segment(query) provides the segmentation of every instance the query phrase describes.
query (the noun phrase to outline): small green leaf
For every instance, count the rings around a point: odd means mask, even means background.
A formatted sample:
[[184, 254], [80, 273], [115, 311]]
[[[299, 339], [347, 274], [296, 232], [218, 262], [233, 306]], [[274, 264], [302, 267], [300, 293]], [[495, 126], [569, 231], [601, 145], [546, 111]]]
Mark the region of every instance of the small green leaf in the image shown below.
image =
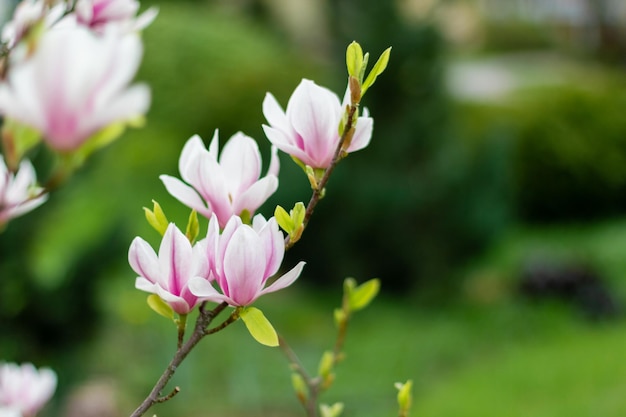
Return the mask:
[[256, 341], [264, 345], [274, 347], [279, 345], [278, 336], [272, 325], [262, 312], [262, 311], [254, 307], [246, 307], [241, 309], [240, 316], [247, 328], [249, 332]]
[[171, 307], [166, 303], [156, 294], [152, 294], [147, 297], [147, 302], [151, 309], [164, 317], [174, 320], [174, 313]]
[[299, 226], [303, 223], [305, 217], [306, 209], [306, 208], [302, 202], [297, 202], [299, 203], [296, 203], [293, 209], [290, 214], [294, 224], [297, 228]]
[[325, 351], [323, 354], [319, 364], [318, 370], [318, 374], [323, 378], [330, 374], [332, 372], [334, 363], [334, 353], [331, 351]]
[[367, 306], [375, 297], [378, 293], [380, 288], [380, 281], [377, 279], [372, 279], [354, 288], [350, 295], [349, 301], [350, 311], [357, 311]]
[[291, 217], [284, 208], [277, 204], [274, 214], [274, 216], [278, 224], [287, 234], [291, 234], [294, 229], [294, 225]]
[[320, 411], [321, 417], [339, 417], [343, 411], [344, 407], [343, 403], [336, 403], [331, 406], [329, 406], [326, 404], [321, 404], [320, 407]]
[[353, 41], [347, 48], [346, 53], [346, 61], [348, 73], [349, 75], [359, 79], [359, 75], [362, 71], [361, 69], [363, 65], [363, 52], [361, 46], [357, 42]]
[[409, 380], [405, 383], [401, 383], [399, 382], [394, 384], [398, 391], [397, 398], [398, 404], [400, 411], [399, 416], [408, 416], [410, 409], [412, 405], [412, 380]]
[[239, 216], [243, 224], [250, 225], [252, 224], [252, 216], [249, 210], [245, 209], [239, 214]]
[[199, 234], [199, 223], [197, 213], [195, 210], [192, 210], [189, 217], [186, 230], [186, 236], [191, 243], [195, 242], [196, 239]]
[[5, 156], [9, 169], [13, 170], [17, 170], [19, 163], [27, 152], [38, 144], [41, 140], [41, 135], [37, 130], [12, 119], [5, 119], [2, 131], [3, 138], [5, 146]]
[[295, 372], [291, 375], [293, 389], [301, 403], [305, 404], [308, 397], [307, 392], [307, 387], [305, 382], [302, 376], [299, 373]]
[[362, 90], [361, 95], [363, 96], [369, 87], [373, 85], [376, 79], [386, 68], [390, 58], [391, 46], [383, 52], [369, 74], [362, 86]]
[[153, 205], [153, 210], [143, 207], [145, 216], [149, 224], [158, 232], [163, 236], [168, 227], [169, 223], [159, 203], [152, 199]]

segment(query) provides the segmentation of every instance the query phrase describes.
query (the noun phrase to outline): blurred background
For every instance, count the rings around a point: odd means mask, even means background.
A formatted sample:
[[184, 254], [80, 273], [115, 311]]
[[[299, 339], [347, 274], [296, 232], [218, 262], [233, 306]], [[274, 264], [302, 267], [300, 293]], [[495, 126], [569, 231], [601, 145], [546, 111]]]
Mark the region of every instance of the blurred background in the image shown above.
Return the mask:
[[[161, 7], [159, 17], [144, 33], [145, 57], [138, 79], [150, 83], [154, 99], [145, 128], [132, 131], [97, 155], [41, 208], [12, 222], [0, 237], [0, 359], [51, 366], [60, 375], [57, 395], [41, 416], [127, 416], [146, 395], [175, 350], [175, 327], [146, 307], [146, 295], [134, 289], [135, 276], [126, 261], [130, 241], [138, 234], [157, 246], [160, 239], [144, 220], [142, 208], [157, 199], [171, 220], [183, 225], [189, 212], [167, 194], [157, 175], [176, 175], [181, 145], [196, 132], [208, 141], [217, 127], [223, 142], [239, 129], [257, 139], [267, 162], [270, 149], [261, 128], [264, 93], [271, 91], [283, 106], [302, 77], [312, 79], [342, 95], [345, 88], [345, 47], [355, 39], [375, 58], [392, 45], [391, 64], [363, 100], [376, 121], [372, 144], [340, 163], [302, 241], [285, 257], [287, 267], [306, 259], [305, 273], [293, 287], [260, 300], [259, 306], [312, 370], [333, 340], [332, 308], [340, 302], [342, 280], [349, 275], [360, 281], [379, 276], [383, 293], [370, 308], [355, 316], [334, 387], [321, 400], [345, 402], [344, 416], [395, 416], [395, 381], [414, 379], [414, 414], [423, 417], [626, 416], [626, 324], [623, 319], [626, 288], [626, 4], [621, 0], [166, 0], [141, 2]], [[152, 410], [160, 416], [303, 416], [291, 389], [290, 373], [280, 352], [255, 344], [240, 323], [202, 342], [180, 369], [173, 382], [183, 389], [177, 398]], [[308, 201], [310, 190], [303, 172], [282, 154], [279, 192], [259, 211], [270, 216], [276, 204], [291, 208], [296, 201]]]

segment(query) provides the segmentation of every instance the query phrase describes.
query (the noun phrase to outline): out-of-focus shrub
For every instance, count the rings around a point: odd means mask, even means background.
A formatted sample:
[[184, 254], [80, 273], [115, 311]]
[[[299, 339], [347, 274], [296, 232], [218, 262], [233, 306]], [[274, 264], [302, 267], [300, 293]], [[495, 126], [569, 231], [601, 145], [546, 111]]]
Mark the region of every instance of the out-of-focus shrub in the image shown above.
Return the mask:
[[496, 106], [482, 103], [465, 104], [460, 107], [469, 140], [483, 147], [486, 137], [499, 136], [511, 143], [512, 151], [508, 163], [512, 168], [516, 211], [520, 218], [527, 221], [551, 221], [586, 220], [622, 213], [626, 208], [626, 119], [622, 116], [626, 103], [626, 91], [622, 82], [613, 80], [602, 83], [594, 82], [579, 86], [559, 86], [536, 88], [516, 93], [502, 105]]

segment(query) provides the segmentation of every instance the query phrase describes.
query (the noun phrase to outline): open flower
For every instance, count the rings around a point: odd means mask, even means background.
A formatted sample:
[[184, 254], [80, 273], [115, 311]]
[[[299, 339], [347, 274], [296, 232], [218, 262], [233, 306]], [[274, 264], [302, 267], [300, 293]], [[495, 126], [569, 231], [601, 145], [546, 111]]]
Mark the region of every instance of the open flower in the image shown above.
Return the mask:
[[138, 275], [135, 285], [137, 289], [158, 295], [165, 302], [178, 314], [187, 314], [194, 308], [198, 301], [197, 297], [189, 291], [188, 284], [191, 278], [196, 277], [202, 280], [207, 280], [209, 276], [209, 267], [203, 242], [196, 243], [193, 247], [187, 238], [174, 224], [170, 224], [164, 235], [157, 255], [149, 244], [137, 236], [131, 244], [129, 252], [129, 262], [132, 268]]
[[22, 161], [16, 174], [9, 171], [3, 159], [0, 154], [0, 227], [11, 219], [19, 216], [35, 208], [43, 203], [47, 198], [47, 194], [43, 194], [41, 188], [37, 186], [35, 171], [31, 163], [25, 160]]
[[139, 2], [135, 0], [77, 0], [75, 8], [77, 17], [79, 23], [86, 25], [97, 31], [103, 31], [106, 26], [111, 24], [121, 26], [121, 30], [141, 30], [153, 21], [158, 11], [154, 8], [150, 8], [139, 16], [136, 15], [139, 8]]
[[261, 179], [261, 156], [256, 141], [240, 132], [231, 137], [218, 157], [219, 138], [217, 129], [207, 151], [199, 135], [195, 135], [189, 139], [183, 148], [179, 161], [179, 170], [182, 178], [187, 184], [176, 178], [166, 175], [160, 177], [169, 193], [183, 203], [209, 219], [213, 213], [217, 216], [220, 226], [224, 227], [229, 219], [234, 215], [241, 215], [246, 210], [250, 216], [277, 190], [279, 163], [276, 149], [272, 148], [271, 160], [267, 175]]
[[150, 97], [148, 87], [144, 85], [128, 86], [138, 68], [142, 53], [142, 46], [139, 37], [134, 33], [121, 36], [111, 31], [99, 36], [89, 31], [86, 27], [68, 24], [58, 25], [43, 34], [32, 56], [24, 60], [12, 64], [6, 82], [0, 85], [0, 114], [37, 130], [50, 147], [59, 151], [71, 151], [76, 149], [92, 136], [113, 123], [125, 124], [142, 116], [148, 108]]
[[31, 363], [25, 363], [20, 366], [12, 363], [0, 364], [0, 411], [9, 416], [18, 414], [27, 417], [34, 416], [52, 396], [56, 388], [57, 380], [56, 374], [51, 370], [47, 368], [40, 368], [38, 371]]
[[228, 221], [221, 236], [216, 218], [214, 214], [210, 220], [206, 243], [208, 256], [212, 274], [218, 287], [219, 291], [207, 280], [193, 278], [190, 282], [189, 286], [193, 294], [204, 299], [219, 303], [224, 301], [233, 306], [243, 306], [250, 305], [260, 296], [289, 286], [298, 278], [305, 262], [298, 263], [295, 267], [266, 287], [268, 279], [277, 273], [284, 257], [284, 236], [280, 231], [274, 218], [267, 221], [260, 215], [254, 217], [252, 227], [243, 223], [239, 217], [234, 216]]
[[[263, 113], [269, 124], [263, 126], [266, 135], [272, 144], [279, 149], [313, 168], [327, 168], [330, 164], [340, 140], [338, 129], [345, 110], [338, 96], [328, 89], [317, 85], [312, 81], [303, 79], [294, 91], [288, 102], [285, 113], [271, 93], [267, 93], [263, 103]], [[353, 138], [346, 151], [350, 153], [361, 149], [368, 145], [372, 135], [373, 121], [365, 112], [364, 116], [358, 117]]]

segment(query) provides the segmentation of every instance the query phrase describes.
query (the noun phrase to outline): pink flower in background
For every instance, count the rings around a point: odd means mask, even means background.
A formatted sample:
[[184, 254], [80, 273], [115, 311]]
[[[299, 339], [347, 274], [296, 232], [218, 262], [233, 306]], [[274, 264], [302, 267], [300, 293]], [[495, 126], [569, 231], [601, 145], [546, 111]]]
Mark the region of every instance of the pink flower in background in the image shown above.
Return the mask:
[[209, 281], [197, 278], [191, 280], [189, 286], [193, 294], [201, 298], [218, 303], [225, 302], [232, 306], [245, 306], [251, 304], [262, 295], [276, 291], [291, 285], [300, 275], [305, 262], [298, 263], [295, 267], [266, 287], [268, 279], [277, 273], [282, 262], [284, 254], [284, 236], [280, 231], [274, 218], [267, 221], [260, 215], [254, 217], [252, 226], [244, 224], [238, 216], [232, 216], [220, 236], [217, 218], [213, 215], [210, 221], [206, 243], [211, 272], [220, 290], [219, 292]]
[[78, 22], [88, 26], [97, 31], [101, 31], [109, 24], [121, 25], [125, 30], [141, 30], [152, 22], [156, 16], [157, 12], [155, 8], [151, 8], [138, 17], [136, 16], [139, 9], [139, 2], [135, 0], [77, 0], [75, 8]]
[[25, 363], [20, 366], [12, 363], [0, 364], [0, 411], [8, 415], [13, 415], [16, 411], [25, 417], [34, 416], [52, 396], [56, 388], [57, 380], [56, 374], [51, 370], [47, 368], [40, 368], [38, 371], [31, 363]]
[[97, 36], [84, 27], [66, 24], [47, 31], [43, 34], [33, 55], [25, 60], [12, 64], [6, 81], [0, 85], [0, 114], [35, 129], [40, 132], [50, 147], [59, 151], [72, 151], [81, 146], [87, 139], [110, 124], [128, 122], [144, 115], [149, 105], [150, 99], [149, 88], [144, 85], [128, 86], [137, 71], [142, 55], [141, 41], [135, 33], [121, 36], [108, 32], [101, 36]]
[[129, 252], [129, 262], [132, 268], [138, 275], [135, 285], [137, 289], [158, 295], [165, 302], [178, 314], [188, 314], [198, 302], [198, 298], [188, 290], [188, 282], [193, 276], [206, 281], [209, 277], [209, 267], [203, 242], [196, 243], [193, 247], [187, 238], [174, 224], [170, 224], [164, 235], [157, 255], [149, 244], [137, 236], [131, 244]]
[[[340, 140], [338, 129], [345, 110], [338, 96], [328, 89], [318, 86], [312, 81], [303, 79], [294, 91], [288, 102], [285, 112], [271, 93], [267, 93], [263, 103], [263, 113], [269, 125], [263, 126], [266, 135], [272, 144], [279, 149], [313, 168], [327, 168], [330, 164]], [[362, 149], [368, 145], [372, 136], [373, 121], [365, 112], [364, 116], [358, 118], [353, 138], [347, 151], [352, 152]]]
[[204, 145], [200, 137], [196, 135], [189, 139], [182, 150], [179, 162], [179, 170], [183, 181], [167, 175], [160, 176], [168, 192], [182, 203], [208, 218], [213, 214], [217, 216], [220, 226], [224, 227], [229, 219], [234, 215], [241, 215], [245, 209], [251, 215], [277, 190], [279, 164], [276, 148], [272, 149], [270, 165], [266, 176], [261, 179], [261, 157], [257, 143], [251, 138], [240, 132], [232, 136], [218, 155], [219, 139], [216, 131], [208, 149]]
[[38, 187], [36, 181], [36, 173], [31, 163], [25, 160], [21, 161], [18, 171], [14, 174], [9, 171], [0, 154], [0, 227], [11, 219], [30, 211], [42, 204], [47, 198], [47, 194], [42, 194], [42, 188]]
[[12, 20], [3, 25], [1, 37], [2, 41], [6, 43], [8, 48], [13, 48], [28, 32], [33, 26], [42, 21], [46, 27], [50, 27], [61, 18], [66, 10], [66, 4], [60, 3], [54, 6], [50, 7], [48, 2], [44, 0], [23, 0], [16, 6]]

